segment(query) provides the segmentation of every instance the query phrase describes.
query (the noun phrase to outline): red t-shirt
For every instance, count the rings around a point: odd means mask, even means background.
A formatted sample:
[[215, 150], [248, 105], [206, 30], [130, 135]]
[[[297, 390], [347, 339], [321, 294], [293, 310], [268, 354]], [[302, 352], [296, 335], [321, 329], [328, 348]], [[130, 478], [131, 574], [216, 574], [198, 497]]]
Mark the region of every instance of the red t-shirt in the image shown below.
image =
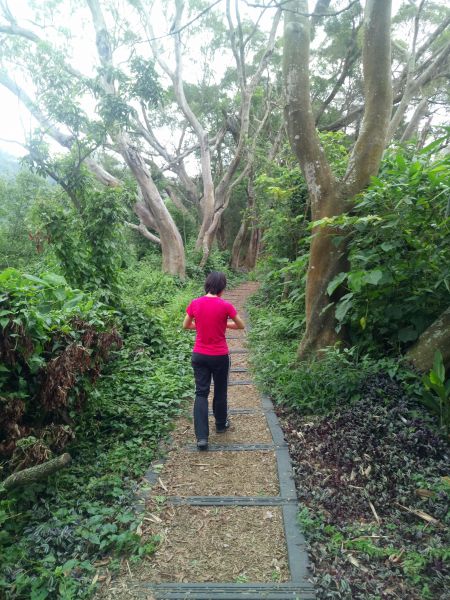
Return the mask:
[[187, 314], [195, 319], [196, 329], [196, 337], [193, 351], [202, 354], [219, 356], [228, 354], [229, 352], [225, 336], [227, 319], [236, 317], [237, 311], [233, 305], [219, 297], [202, 296], [192, 301], [186, 309]]

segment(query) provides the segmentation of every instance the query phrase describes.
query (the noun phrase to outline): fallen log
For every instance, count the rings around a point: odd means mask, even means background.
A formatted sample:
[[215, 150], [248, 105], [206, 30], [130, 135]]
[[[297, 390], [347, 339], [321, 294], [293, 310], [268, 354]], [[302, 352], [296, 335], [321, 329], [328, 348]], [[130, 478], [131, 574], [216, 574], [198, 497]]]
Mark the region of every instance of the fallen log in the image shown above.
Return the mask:
[[64, 453], [63, 455], [38, 465], [22, 470], [7, 477], [2, 483], [3, 487], [7, 490], [28, 485], [45, 478], [70, 464], [72, 460], [70, 454]]
[[450, 306], [441, 314], [439, 318], [426, 329], [421, 335], [416, 343], [410, 348], [406, 354], [406, 358], [419, 370], [424, 372], [430, 370], [433, 365], [434, 355], [436, 350], [440, 350], [443, 357], [443, 361], [446, 368], [450, 367]]

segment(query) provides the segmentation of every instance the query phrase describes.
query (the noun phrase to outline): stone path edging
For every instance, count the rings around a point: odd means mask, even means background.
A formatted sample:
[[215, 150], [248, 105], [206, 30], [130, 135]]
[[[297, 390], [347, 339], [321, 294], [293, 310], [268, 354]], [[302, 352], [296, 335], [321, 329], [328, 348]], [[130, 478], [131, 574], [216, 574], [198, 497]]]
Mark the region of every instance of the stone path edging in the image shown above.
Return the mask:
[[146, 588], [157, 594], [157, 598], [163, 600], [236, 600], [240, 599], [251, 600], [314, 600], [315, 596], [308, 585], [302, 586], [295, 584], [284, 583], [286, 584], [160, 584], [156, 586], [149, 583]]

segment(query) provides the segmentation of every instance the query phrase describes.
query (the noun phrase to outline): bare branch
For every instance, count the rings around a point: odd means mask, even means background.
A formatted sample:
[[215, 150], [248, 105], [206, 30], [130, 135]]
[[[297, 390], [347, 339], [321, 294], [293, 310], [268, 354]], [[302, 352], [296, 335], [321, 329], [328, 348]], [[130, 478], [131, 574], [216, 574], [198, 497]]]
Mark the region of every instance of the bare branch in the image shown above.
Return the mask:
[[0, 73], [0, 84], [8, 89], [25, 105], [28, 110], [36, 119], [44, 129], [44, 133], [47, 133], [61, 145], [67, 148], [71, 148], [74, 138], [72, 135], [66, 134], [59, 130], [31, 99], [24, 89], [11, 79], [7, 73], [3, 69]]
[[132, 229], [137, 231], [146, 238], [156, 244], [161, 245], [161, 242], [159, 238], [150, 232], [148, 230], [142, 222], [139, 225], [125, 221], [125, 224]]
[[212, 4], [207, 7], [184, 25], [178, 25], [178, 27], [172, 25], [171, 30], [166, 34], [159, 36], [154, 36], [146, 40], [149, 42], [157, 41], [158, 40], [177, 35], [187, 28], [209, 11], [223, 0], [216, 0]]
[[[52, 49], [47, 41], [43, 39], [33, 32], [18, 25], [14, 19], [9, 26], [0, 26], [0, 32], [8, 35], [21, 37], [37, 44], [44, 45], [49, 52], [52, 52]], [[64, 61], [64, 69], [71, 75], [81, 81], [87, 82], [91, 81], [88, 78], [69, 64]]]
[[342, 9], [337, 11], [320, 13], [316, 12], [311, 13], [306, 11], [298, 11], [287, 8], [291, 1], [292, 0], [285, 0], [282, 2], [271, 2], [268, 4], [263, 4], [251, 3], [246, 1], [247, 6], [251, 7], [262, 8], [266, 9], [269, 8], [281, 8], [287, 12], [293, 12], [299, 16], [308, 17], [324, 17], [337, 16], [350, 9], [355, 5], [359, 3], [359, 0], [354, 0], [348, 5]]
[[412, 81], [416, 64], [416, 46], [419, 27], [420, 17], [425, 1], [426, 0], [422, 0], [417, 10], [414, 21], [414, 30], [410, 53], [405, 67], [406, 77], [405, 89], [401, 101], [397, 107], [389, 125], [387, 136], [388, 141], [392, 138], [400, 123], [406, 111], [417, 84], [413, 84]]
[[240, 37], [241, 44], [240, 42], [239, 46], [236, 42], [236, 32], [231, 15], [230, 4], [230, 0], [226, 0], [226, 12], [228, 23], [228, 35], [233, 55], [234, 56], [237, 70], [240, 88], [243, 89], [245, 88], [245, 78], [244, 61], [242, 53], [243, 52], [242, 43], [242, 37]]
[[333, 87], [327, 98], [323, 102], [315, 116], [316, 123], [318, 123], [321, 117], [326, 109], [335, 97], [345, 80], [349, 74], [350, 70], [355, 63], [360, 54], [357, 43], [357, 37], [360, 26], [360, 24], [353, 32], [352, 42], [347, 51], [339, 77], [337, 78]]

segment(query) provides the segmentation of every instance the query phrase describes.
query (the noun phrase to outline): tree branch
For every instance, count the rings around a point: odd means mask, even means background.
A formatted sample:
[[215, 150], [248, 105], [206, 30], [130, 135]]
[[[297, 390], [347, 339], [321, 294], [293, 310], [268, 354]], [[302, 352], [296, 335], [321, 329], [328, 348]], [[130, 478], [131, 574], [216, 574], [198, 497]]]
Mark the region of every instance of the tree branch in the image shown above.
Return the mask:
[[285, 45], [283, 65], [283, 76], [286, 100], [285, 113], [289, 139], [300, 165], [308, 187], [311, 204], [313, 219], [320, 218], [322, 209], [320, 200], [328, 195], [335, 186], [335, 180], [326, 156], [321, 147], [315, 125], [311, 102], [310, 91], [309, 53], [310, 49], [310, 24], [306, 12], [307, 4], [306, 0], [293, 0], [287, 5], [290, 9], [285, 15]]
[[410, 53], [407, 62], [405, 69], [406, 75], [406, 80], [404, 92], [402, 98], [393, 115], [390, 122], [387, 134], [387, 141], [391, 140], [401, 121], [406, 111], [413, 93], [416, 86], [412, 84], [412, 81], [416, 64], [416, 46], [419, 27], [420, 17], [425, 1], [426, 0], [421, 0], [414, 19], [414, 30]]
[[152, 242], [156, 244], [161, 245], [161, 242], [159, 238], [150, 232], [148, 230], [142, 222], [139, 225], [125, 221], [125, 224], [130, 228], [137, 231], [146, 238]]
[[329, 95], [323, 102], [315, 116], [316, 123], [318, 123], [325, 110], [335, 97], [348, 75], [350, 71], [360, 54], [357, 44], [357, 37], [360, 26], [353, 30], [353, 35], [352, 42], [347, 51], [341, 73], [337, 79]]
[[337, 16], [350, 9], [355, 5], [359, 3], [359, 0], [354, 0], [348, 5], [342, 9], [332, 12], [326, 12], [322, 13], [314, 12], [311, 13], [306, 10], [304, 11], [297, 11], [297, 10], [288, 8], [289, 3], [290, 5], [291, 0], [285, 0], [282, 2], [272, 2], [268, 4], [263, 4], [251, 3], [247, 1], [245, 2], [249, 7], [264, 8], [264, 9], [271, 8], [281, 8], [287, 12], [293, 12], [299, 16], [308, 17], [313, 17], [317, 18], [324, 17]]
[[[157, 41], [158, 40], [177, 35], [187, 28], [209, 11], [223, 0], [216, 0], [212, 4], [207, 7], [185, 24], [177, 27], [173, 25], [168, 33], [161, 36], [152, 37], [147, 40], [149, 42]], [[135, 4], [133, 1], [133, 6]]]
[[0, 84], [8, 89], [25, 105], [28, 110], [44, 128], [45, 132], [58, 142], [62, 147], [71, 148], [74, 140], [74, 136], [63, 133], [52, 124], [50, 120], [31, 99], [21, 86], [11, 79], [5, 71], [0, 71]]
[[347, 191], [350, 198], [368, 184], [371, 178], [378, 170], [381, 157], [385, 147], [387, 130], [392, 108], [391, 57], [390, 39], [391, 35], [391, 0], [367, 0], [365, 10], [365, 23], [363, 53], [364, 86], [365, 106], [364, 114], [359, 135], [352, 152], [344, 180], [347, 184]]
[[60, 456], [38, 465], [24, 469], [16, 473], [13, 473], [2, 482], [3, 487], [7, 490], [11, 490], [18, 487], [22, 487], [36, 482], [47, 477], [70, 464], [72, 460], [70, 454], [65, 453]]

